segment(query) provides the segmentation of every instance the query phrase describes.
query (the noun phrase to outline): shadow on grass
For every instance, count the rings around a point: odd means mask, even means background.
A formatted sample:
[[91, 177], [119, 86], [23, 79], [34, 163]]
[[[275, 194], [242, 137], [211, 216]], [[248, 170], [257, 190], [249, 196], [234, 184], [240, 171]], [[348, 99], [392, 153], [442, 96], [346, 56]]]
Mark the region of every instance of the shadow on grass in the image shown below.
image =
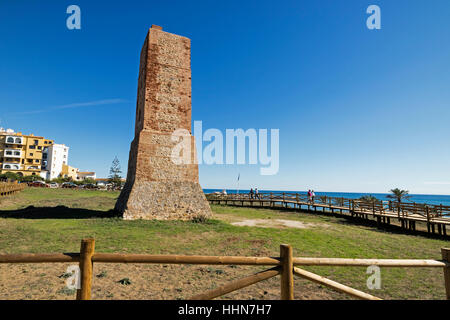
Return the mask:
[[82, 208], [70, 208], [65, 206], [47, 207], [38, 207], [30, 206], [24, 209], [12, 210], [0, 210], [0, 218], [30, 219], [82, 219], [101, 218], [105, 218], [120, 217], [119, 213], [113, 210], [105, 211], [84, 209]]

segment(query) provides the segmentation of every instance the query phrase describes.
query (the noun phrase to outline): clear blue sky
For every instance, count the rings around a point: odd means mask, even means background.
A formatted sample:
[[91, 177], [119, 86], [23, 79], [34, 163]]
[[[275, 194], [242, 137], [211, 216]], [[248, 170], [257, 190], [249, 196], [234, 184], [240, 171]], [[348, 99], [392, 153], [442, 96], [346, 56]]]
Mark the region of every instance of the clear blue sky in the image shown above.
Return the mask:
[[[116, 154], [126, 172], [129, 148], [134, 132], [134, 120], [140, 50], [150, 24], [162, 25], [165, 31], [189, 37], [192, 42], [192, 120], [203, 120], [203, 128], [280, 128], [280, 170], [276, 176], [261, 176], [257, 165], [200, 166], [200, 182], [204, 188], [235, 188], [237, 175], [241, 174], [240, 188], [257, 187], [261, 189], [334, 191], [385, 192], [394, 187], [406, 188], [415, 193], [450, 194], [450, 0], [419, 1], [405, 0], [385, 1], [331, 0], [309, 1], [136, 1], [30, 1], [2, 0], [0, 4], [0, 126], [47, 137], [70, 146], [70, 164], [83, 170], [95, 170], [100, 178], [106, 176]], [[66, 28], [66, 8], [72, 3], [81, 7], [82, 29], [73, 31]], [[366, 29], [366, 8], [372, 4], [380, 5], [382, 30]]]

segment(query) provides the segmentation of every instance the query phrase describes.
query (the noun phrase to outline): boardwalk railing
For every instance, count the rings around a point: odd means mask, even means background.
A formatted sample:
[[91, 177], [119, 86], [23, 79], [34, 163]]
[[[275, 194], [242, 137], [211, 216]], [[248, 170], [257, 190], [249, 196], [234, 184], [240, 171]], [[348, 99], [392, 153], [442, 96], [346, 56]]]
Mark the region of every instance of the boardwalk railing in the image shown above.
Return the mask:
[[359, 299], [372, 300], [380, 300], [379, 298], [302, 269], [297, 266], [337, 266], [356, 267], [376, 265], [380, 267], [412, 267], [443, 268], [444, 279], [447, 299], [450, 300], [450, 249], [442, 248], [442, 260], [364, 259], [320, 258], [293, 257], [293, 248], [289, 245], [280, 245], [280, 257], [211, 256], [181, 255], [118, 254], [95, 253], [95, 239], [83, 239], [81, 243], [80, 253], [40, 254], [6, 254], [0, 255], [0, 263], [79, 263], [81, 288], [77, 290], [77, 300], [90, 300], [93, 275], [93, 263], [134, 263], [157, 264], [183, 264], [206, 265], [242, 265], [267, 266], [271, 268], [234, 281], [220, 287], [191, 297], [192, 300], [202, 300], [213, 299], [270, 278], [280, 275], [280, 295], [282, 300], [294, 300], [294, 275], [320, 284]]
[[426, 223], [428, 232], [435, 233], [435, 225], [439, 234], [446, 235], [446, 226], [450, 225], [450, 206], [421, 204], [415, 203], [402, 203], [391, 201], [350, 199], [338, 197], [319, 196], [312, 200], [308, 199], [307, 195], [296, 193], [259, 193], [258, 195], [242, 194], [207, 194], [206, 196], [210, 203], [257, 206], [283, 206], [287, 208], [312, 210], [316, 211], [321, 208], [324, 213], [327, 209], [332, 213], [348, 214], [354, 216], [367, 219], [371, 217], [377, 220], [378, 224], [391, 224], [390, 219], [395, 218], [400, 221], [402, 228], [406, 228], [412, 230], [416, 230], [416, 222], [421, 222]]
[[22, 191], [25, 187], [25, 185], [24, 184], [12, 183], [8, 183], [0, 182], [0, 197], [6, 196], [9, 195]]

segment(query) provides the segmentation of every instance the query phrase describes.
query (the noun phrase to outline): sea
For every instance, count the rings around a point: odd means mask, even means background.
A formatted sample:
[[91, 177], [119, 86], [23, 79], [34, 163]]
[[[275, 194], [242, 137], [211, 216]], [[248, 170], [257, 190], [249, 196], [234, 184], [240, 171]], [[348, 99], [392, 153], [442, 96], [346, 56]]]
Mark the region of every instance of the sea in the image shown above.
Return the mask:
[[[409, 194], [410, 198], [407, 202], [424, 203], [422, 204], [439, 205], [450, 206], [450, 195], [439, 195]], [[336, 197], [352, 199], [358, 199], [363, 196], [367, 195], [371, 195], [375, 197], [380, 200], [389, 200], [387, 197], [388, 193], [361, 193], [339, 192], [316, 192], [315, 190], [316, 197], [325, 195], [331, 197]], [[292, 193], [307, 194], [307, 191], [289, 191], [267, 190], [257, 190], [261, 193], [282, 193], [280, 192]], [[224, 189], [202, 189], [206, 193], [220, 192]], [[237, 189], [225, 189], [228, 194], [237, 192]], [[239, 193], [249, 193], [250, 190], [239, 190]]]

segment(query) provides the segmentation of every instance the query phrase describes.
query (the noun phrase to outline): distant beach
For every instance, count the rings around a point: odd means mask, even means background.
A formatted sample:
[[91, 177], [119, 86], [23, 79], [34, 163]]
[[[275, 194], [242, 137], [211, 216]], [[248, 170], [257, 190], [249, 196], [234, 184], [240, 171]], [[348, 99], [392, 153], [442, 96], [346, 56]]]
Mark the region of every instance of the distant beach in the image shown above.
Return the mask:
[[[441, 204], [450, 206], [450, 195], [432, 195], [410, 194], [411, 197], [408, 202], [424, 203], [428, 204], [439, 205]], [[389, 193], [364, 193], [330, 192], [319, 192], [315, 191], [316, 196], [320, 196], [325, 195], [331, 197], [341, 197], [351, 199], [358, 199], [363, 196], [367, 195], [371, 195], [375, 197], [380, 200], [390, 200], [386, 197]], [[280, 192], [293, 193], [297, 193], [306, 194], [308, 191], [290, 191], [268, 190], [259, 190], [260, 193]], [[224, 189], [203, 189], [205, 193], [220, 192]], [[237, 189], [226, 189], [226, 193], [236, 193]], [[250, 190], [239, 190], [239, 193], [249, 193]]]

